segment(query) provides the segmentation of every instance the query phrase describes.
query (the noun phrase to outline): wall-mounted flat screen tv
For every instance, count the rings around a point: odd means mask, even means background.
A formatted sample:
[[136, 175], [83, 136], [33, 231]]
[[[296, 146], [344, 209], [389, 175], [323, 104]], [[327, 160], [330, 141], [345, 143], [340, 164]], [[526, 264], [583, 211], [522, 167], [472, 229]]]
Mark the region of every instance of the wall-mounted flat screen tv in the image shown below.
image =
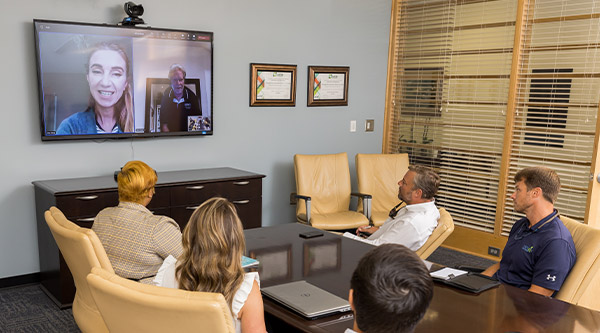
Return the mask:
[[189, 135], [212, 135], [214, 126], [212, 88], [213, 32], [165, 29], [39, 20], [34, 20], [42, 140], [95, 139]]

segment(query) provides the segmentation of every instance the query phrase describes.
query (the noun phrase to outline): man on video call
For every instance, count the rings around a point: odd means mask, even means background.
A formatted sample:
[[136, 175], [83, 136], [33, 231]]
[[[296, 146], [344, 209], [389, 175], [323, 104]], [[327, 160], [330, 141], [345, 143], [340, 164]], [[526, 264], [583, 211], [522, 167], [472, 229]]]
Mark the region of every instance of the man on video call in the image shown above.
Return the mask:
[[515, 185], [515, 192], [511, 195], [514, 205], [514, 210], [525, 214], [525, 217], [517, 221], [512, 227], [500, 262], [489, 267], [482, 274], [495, 277], [501, 282], [547, 296], [552, 296], [559, 290], [575, 262], [576, 258], [575, 246], [570, 233], [559, 218], [558, 211], [553, 207], [560, 189], [560, 180], [555, 171], [545, 167], [528, 167], [518, 172], [514, 177]]
[[[437, 222], [440, 216], [439, 212], [434, 203], [434, 196], [437, 192], [440, 184], [440, 178], [432, 169], [422, 166], [409, 166], [409, 171], [407, 171], [402, 180], [398, 182], [399, 187], [398, 198], [402, 201], [390, 211], [389, 217], [381, 227], [363, 226], [357, 228], [356, 235], [346, 232], [344, 236], [375, 245], [387, 243], [394, 243], [403, 245], [414, 251], [418, 250], [427, 240], [437, 226]], [[403, 202], [407, 205], [399, 208]], [[366, 239], [359, 236], [367, 237]]]
[[178, 64], [174, 64], [170, 67], [168, 76], [170, 83], [170, 87], [166, 89], [161, 100], [160, 119], [162, 132], [169, 132], [188, 131], [188, 116], [201, 116], [202, 114], [197, 96], [189, 88], [185, 87], [186, 72], [183, 66]]

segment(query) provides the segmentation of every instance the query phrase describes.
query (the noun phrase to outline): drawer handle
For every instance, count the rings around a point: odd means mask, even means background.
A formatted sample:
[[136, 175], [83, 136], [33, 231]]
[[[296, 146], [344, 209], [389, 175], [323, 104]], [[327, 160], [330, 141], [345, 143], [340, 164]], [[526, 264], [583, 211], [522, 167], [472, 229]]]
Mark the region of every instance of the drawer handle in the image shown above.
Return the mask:
[[84, 196], [76, 197], [77, 200], [82, 200], [86, 201], [93, 200], [98, 198], [98, 195], [90, 195], [88, 196]]
[[93, 222], [95, 218], [93, 217], [89, 217], [91, 218], [80, 218], [75, 221], [79, 222]]
[[235, 204], [247, 204], [251, 201], [249, 200], [238, 200], [234, 201], [231, 201]]
[[203, 185], [200, 185], [196, 186], [189, 186], [185, 188], [188, 190], [200, 190], [204, 188], [204, 186]]
[[185, 208], [188, 210], [195, 210], [200, 206], [189, 206]]
[[232, 184], [241, 186], [246, 185], [247, 185], [251, 182], [247, 181], [237, 181], [239, 182], [235, 182]]

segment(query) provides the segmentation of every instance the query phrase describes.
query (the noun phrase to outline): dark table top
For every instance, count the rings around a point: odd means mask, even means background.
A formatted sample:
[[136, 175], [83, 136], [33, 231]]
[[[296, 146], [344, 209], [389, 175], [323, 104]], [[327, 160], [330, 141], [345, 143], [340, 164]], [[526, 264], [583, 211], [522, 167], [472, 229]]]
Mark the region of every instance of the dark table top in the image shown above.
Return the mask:
[[[462, 291], [439, 283], [435, 283], [434, 296], [426, 314], [416, 328], [416, 332], [584, 332], [600, 332], [600, 312], [598, 312], [532, 293], [514, 287], [502, 285], [477, 295]], [[245, 230], [248, 255], [261, 261], [258, 268], [262, 287], [300, 280], [305, 280], [347, 300], [350, 286], [350, 278], [360, 258], [373, 246], [326, 232], [322, 236], [310, 239], [299, 238], [299, 233], [316, 229], [297, 223], [290, 223], [276, 226]], [[343, 332], [347, 328], [351, 328], [353, 323], [352, 313], [340, 314], [314, 320], [308, 320], [267, 298], [263, 298], [266, 312], [280, 319], [289, 325], [301, 330], [311, 332]]]

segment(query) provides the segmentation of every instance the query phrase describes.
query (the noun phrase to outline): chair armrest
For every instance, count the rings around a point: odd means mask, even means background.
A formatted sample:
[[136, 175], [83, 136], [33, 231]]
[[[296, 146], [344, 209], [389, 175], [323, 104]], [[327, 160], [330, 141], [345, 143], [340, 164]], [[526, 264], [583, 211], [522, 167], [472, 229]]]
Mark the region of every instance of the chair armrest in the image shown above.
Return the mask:
[[295, 194], [295, 198], [297, 199], [301, 199], [305, 201], [306, 217], [306, 219], [309, 225], [311, 225], [310, 213], [311, 207], [311, 198], [312, 197], [303, 195]]
[[360, 197], [361, 200], [362, 198], [363, 204], [363, 212], [369, 221], [370, 226], [374, 224], [371, 220], [371, 206], [372, 196], [373, 195], [356, 192], [351, 193], [352, 196]]

